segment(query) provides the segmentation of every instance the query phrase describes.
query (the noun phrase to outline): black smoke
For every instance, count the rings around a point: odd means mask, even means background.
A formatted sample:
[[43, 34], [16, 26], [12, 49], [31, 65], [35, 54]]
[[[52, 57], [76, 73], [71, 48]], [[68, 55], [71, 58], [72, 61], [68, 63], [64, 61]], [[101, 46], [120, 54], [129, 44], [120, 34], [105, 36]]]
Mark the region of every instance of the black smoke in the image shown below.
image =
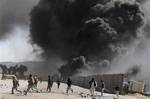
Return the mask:
[[132, 67], [128, 69], [126, 73], [131, 77], [137, 76], [141, 71], [141, 66], [139, 65], [136, 65], [132, 66]]
[[135, 0], [141, 3], [144, 3], [149, 0]]
[[[73, 75], [74, 74], [78, 73], [78, 69], [80, 69], [87, 66], [85, 66], [86, 64], [86, 62], [84, 56], [79, 56], [81, 57], [74, 58], [71, 60], [67, 62], [69, 63], [62, 65], [64, 66], [60, 66], [62, 67], [58, 70], [60, 72], [62, 77], [65, 78]], [[66, 71], [67, 69], [67, 73]]]
[[[42, 48], [44, 51], [43, 55], [48, 58], [53, 56], [51, 55], [55, 55], [69, 62], [67, 64], [71, 64], [73, 58], [83, 56], [85, 57], [87, 61], [99, 61], [106, 60], [111, 61], [118, 53], [121, 48], [126, 46], [130, 43], [135, 39], [139, 38], [139, 34], [143, 32], [139, 32], [145, 23], [145, 17], [141, 7], [140, 3], [134, 1], [126, 0], [114, 0], [116, 1], [108, 0], [40, 0], [39, 4], [32, 9], [31, 16], [31, 35], [32, 41]], [[82, 68], [82, 66], [73, 65], [66, 65], [61, 67], [59, 71], [68, 72], [69, 70], [73, 71], [68, 75], [74, 75], [76, 70]]]

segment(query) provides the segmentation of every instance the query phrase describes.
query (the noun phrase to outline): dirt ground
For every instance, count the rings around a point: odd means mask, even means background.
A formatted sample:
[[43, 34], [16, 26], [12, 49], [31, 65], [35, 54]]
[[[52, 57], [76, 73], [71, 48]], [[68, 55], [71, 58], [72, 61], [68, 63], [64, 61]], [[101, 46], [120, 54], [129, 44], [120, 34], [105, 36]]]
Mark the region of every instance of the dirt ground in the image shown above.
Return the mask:
[[[66, 94], [66, 90], [67, 86], [66, 84], [61, 83], [60, 87], [58, 90], [56, 83], [54, 83], [52, 88], [52, 92], [50, 93], [46, 91], [47, 83], [48, 82], [43, 82], [38, 84], [39, 93], [37, 93], [33, 91], [29, 93], [25, 96], [26, 95], [18, 93], [16, 92], [13, 96], [11, 93], [11, 89], [12, 85], [11, 80], [6, 80], [4, 81], [0, 81], [0, 99], [93, 99], [90, 96], [89, 90], [76, 86], [72, 86], [72, 87], [74, 91], [73, 93], [71, 92], [68, 94]], [[130, 95], [120, 96], [120, 98], [118, 99], [150, 99], [150, 98], [139, 94], [134, 94]], [[114, 99], [116, 96], [113, 94], [104, 94], [104, 95], [102, 98], [100, 95], [101, 93], [100, 92], [96, 92], [95, 95], [94, 99]], [[20, 87], [19, 89], [23, 91], [24, 90], [27, 88], [27, 81], [20, 81]]]

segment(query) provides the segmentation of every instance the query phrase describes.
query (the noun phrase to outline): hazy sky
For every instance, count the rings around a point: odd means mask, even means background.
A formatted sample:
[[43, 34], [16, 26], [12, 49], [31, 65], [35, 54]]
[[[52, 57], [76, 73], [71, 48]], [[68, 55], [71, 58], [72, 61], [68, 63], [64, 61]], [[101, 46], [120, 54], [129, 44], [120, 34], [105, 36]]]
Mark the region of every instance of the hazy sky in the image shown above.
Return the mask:
[[14, 62], [15, 60], [15, 62], [26, 61], [39, 60], [39, 56], [38, 58], [37, 53], [33, 53], [34, 50], [29, 41], [29, 31], [27, 30], [30, 30], [26, 27], [15, 26], [15, 28], [14, 26], [11, 32], [12, 35], [7, 36], [7, 39], [1, 41], [0, 44], [0, 61], [10, 61]]
[[39, 58], [38, 53], [33, 52], [34, 50], [29, 41], [30, 41], [29, 34], [29, 13], [33, 6], [37, 4], [39, 0], [0, 0], [0, 62], [7, 61], [18, 62], [22, 61], [26, 61], [39, 60]]
[[[29, 15], [32, 8], [37, 4], [39, 0], [0, 0], [0, 62], [14, 62], [33, 61], [37, 61], [41, 60], [40, 53], [41, 53], [41, 49], [38, 48], [38, 50], [32, 47], [30, 40], [30, 36], [29, 27], [30, 19]], [[124, 72], [131, 66], [135, 64], [139, 64], [142, 65], [142, 73], [141, 77], [143, 77], [144, 74], [145, 78], [147, 75], [149, 78], [149, 68], [150, 60], [149, 62], [150, 56], [150, 46], [149, 48], [150, 43], [150, 39], [146, 39], [143, 43], [144, 49], [138, 54], [131, 51], [128, 52], [130, 53], [122, 57], [120, 57], [116, 59], [112, 62], [112, 66], [115, 67], [111, 72], [115, 73], [119, 71], [120, 72]], [[57, 63], [59, 67], [63, 62], [61, 62], [59, 58], [55, 57], [57, 58], [50, 59], [49, 63], [50, 63], [49, 69], [45, 68], [48, 70], [55, 70], [54, 67], [56, 68], [57, 67], [56, 63]], [[147, 16], [149, 20], [147, 21], [150, 21], [150, 0], [146, 0], [148, 1], [142, 6], [145, 8], [146, 17]], [[42, 70], [45, 71], [45, 70], [46, 69]]]

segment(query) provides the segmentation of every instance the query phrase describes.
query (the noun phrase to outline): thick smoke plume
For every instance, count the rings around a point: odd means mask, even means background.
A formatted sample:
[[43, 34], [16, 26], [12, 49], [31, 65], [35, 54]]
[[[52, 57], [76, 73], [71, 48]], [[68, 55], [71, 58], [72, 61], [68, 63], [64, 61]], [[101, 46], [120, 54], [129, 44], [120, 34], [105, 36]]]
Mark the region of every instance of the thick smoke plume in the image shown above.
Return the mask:
[[142, 3], [144, 3], [149, 0], [135, 0]]
[[108, 60], [108, 64], [116, 55], [125, 51], [124, 48], [130, 43], [142, 35], [141, 31], [145, 23], [144, 13], [139, 3], [133, 0], [40, 0], [39, 5], [35, 6], [31, 13], [31, 36], [34, 43], [41, 47], [44, 51], [43, 55], [48, 58], [50, 57], [57, 56], [68, 62], [67, 65], [62, 66], [59, 70], [62, 74], [68, 72], [70, 69], [71, 73], [67, 74], [70, 76], [77, 73], [78, 69], [85, 67], [81, 64], [77, 65], [76, 61], [71, 61], [78, 56], [80, 61], [80, 56], [84, 56], [87, 62], [92, 62], [97, 63], [104, 60]]
[[[73, 73], [74, 74], [78, 73], [78, 69], [79, 69], [83, 68], [86, 64], [85, 62], [85, 58], [83, 56], [79, 56], [81, 57], [74, 58], [66, 64], [65, 64], [59, 69], [59, 73], [60, 71], [61, 75], [63, 78], [68, 77], [68, 74], [70, 77]], [[68, 70], [67, 72], [65, 71]], [[86, 68], [84, 68], [84, 69], [85, 69]]]
[[127, 74], [131, 77], [133, 76], [137, 76], [137, 73], [138, 75], [141, 71], [141, 66], [137, 65], [134, 65], [134, 66], [130, 68], [127, 70]]

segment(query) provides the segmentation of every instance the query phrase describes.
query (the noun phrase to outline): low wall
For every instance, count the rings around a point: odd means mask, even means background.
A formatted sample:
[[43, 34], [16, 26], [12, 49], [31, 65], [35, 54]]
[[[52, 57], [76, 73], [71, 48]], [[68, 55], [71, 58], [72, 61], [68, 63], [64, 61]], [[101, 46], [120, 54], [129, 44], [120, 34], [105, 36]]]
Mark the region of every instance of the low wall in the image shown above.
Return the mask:
[[101, 86], [101, 80], [102, 80], [104, 81], [106, 90], [105, 91], [109, 93], [114, 93], [115, 91], [115, 87], [118, 86], [119, 86], [121, 92], [123, 92], [123, 84], [125, 76], [124, 74], [106, 74], [104, 75], [96, 75], [84, 77], [71, 77], [73, 84], [76, 85], [86, 88], [89, 88], [89, 80], [90, 82], [91, 78], [95, 78], [95, 81], [96, 79], [98, 85], [96, 90], [99, 91], [101, 90], [100, 84]]
[[0, 79], [12, 79], [12, 77], [16, 76], [14, 75], [6, 74], [2, 74], [2, 78]]

